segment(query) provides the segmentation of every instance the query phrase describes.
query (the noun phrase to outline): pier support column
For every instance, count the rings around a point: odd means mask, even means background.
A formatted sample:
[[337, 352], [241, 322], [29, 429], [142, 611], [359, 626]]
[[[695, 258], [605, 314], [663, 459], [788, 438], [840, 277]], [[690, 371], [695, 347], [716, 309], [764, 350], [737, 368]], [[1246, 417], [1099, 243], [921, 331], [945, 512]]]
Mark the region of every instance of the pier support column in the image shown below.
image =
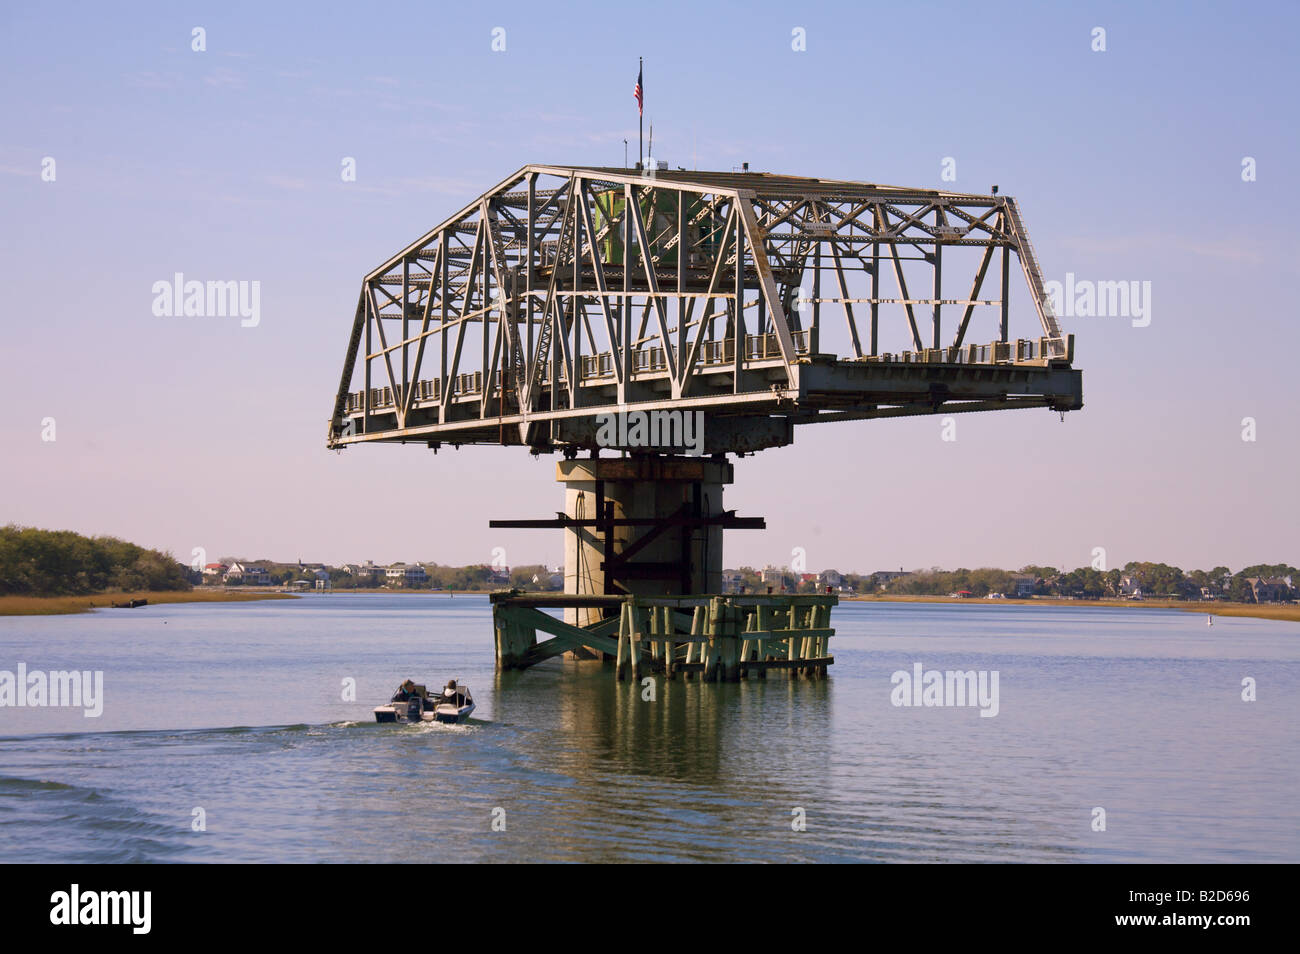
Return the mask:
[[[690, 521], [723, 515], [723, 487], [734, 480], [733, 465], [721, 459], [656, 455], [638, 455], [626, 457], [565, 460], [557, 463], [557, 480], [565, 485], [565, 514], [568, 518], [596, 523], [564, 529], [565, 593], [575, 595], [632, 593], [657, 596], [720, 592], [722, 587], [723, 525], [691, 525]], [[565, 621], [579, 627], [599, 622], [600, 608], [570, 607], [565, 609]]]
[[528, 654], [536, 645], [536, 634], [533, 629], [521, 627], [509, 619], [498, 619], [495, 624], [496, 662], [498, 670], [508, 670], [518, 668], [525, 668], [523, 664]]

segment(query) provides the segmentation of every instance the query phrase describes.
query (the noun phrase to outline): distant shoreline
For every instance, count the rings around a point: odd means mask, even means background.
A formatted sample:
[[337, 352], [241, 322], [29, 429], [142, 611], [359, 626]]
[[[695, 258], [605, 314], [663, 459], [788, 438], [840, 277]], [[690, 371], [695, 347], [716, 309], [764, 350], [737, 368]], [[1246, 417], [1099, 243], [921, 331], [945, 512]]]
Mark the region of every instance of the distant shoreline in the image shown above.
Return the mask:
[[1090, 607], [1102, 607], [1140, 609], [1174, 609], [1186, 612], [1225, 617], [1247, 617], [1286, 621], [1300, 621], [1300, 605], [1280, 604], [1252, 604], [1221, 601], [1192, 602], [1168, 600], [1120, 600], [1116, 599], [1076, 600], [1047, 597], [1028, 599], [1009, 598], [993, 600], [982, 598], [957, 598], [934, 595], [907, 596], [903, 595], [858, 595], [840, 597], [845, 602], [920, 602], [993, 607], [1009, 605], [1054, 606], [1085, 608]]
[[[1196, 602], [1148, 599], [1144, 600], [1111, 599], [1077, 600], [1048, 597], [1026, 599], [1008, 598], [993, 600], [982, 598], [957, 599], [938, 595], [841, 595], [842, 602], [887, 602], [902, 603], [917, 602], [974, 605], [993, 607], [1009, 605], [1041, 606], [1170, 609], [1209, 615], [1259, 618], [1284, 621], [1300, 621], [1300, 605], [1282, 604], [1252, 604], [1223, 601]], [[357, 588], [324, 591], [335, 594], [361, 593], [393, 595], [422, 595], [487, 596], [495, 590], [445, 590], [390, 588]]]
[[[359, 594], [444, 596], [489, 596], [492, 590], [448, 590], [361, 588], [323, 591], [305, 590], [299, 593], [250, 588], [196, 588], [190, 591], [103, 593], [80, 596], [33, 597], [12, 595], [0, 597], [0, 616], [55, 615], [81, 613], [134, 599], [146, 599], [149, 605], [196, 603], [235, 603], [264, 600], [297, 599], [304, 595], [336, 595]], [[1011, 605], [1023, 606], [1098, 607], [1137, 609], [1173, 609], [1185, 612], [1217, 616], [1258, 618], [1279, 621], [1300, 622], [1300, 605], [1278, 604], [1249, 604], [1220, 601], [1190, 602], [1163, 600], [1073, 600], [1048, 597], [1025, 599], [1010, 598], [994, 600], [979, 598], [957, 599], [943, 595], [840, 595], [842, 602], [927, 603], [992, 607]]]
[[37, 597], [17, 595], [0, 596], [0, 616], [62, 615], [88, 612], [93, 609], [110, 608], [112, 603], [140, 599], [147, 600], [148, 605], [196, 603], [229, 603], [271, 599], [296, 599], [294, 594], [272, 592], [224, 591], [195, 589], [190, 591], [140, 591], [120, 593], [103, 593], [74, 596], [55, 596]]

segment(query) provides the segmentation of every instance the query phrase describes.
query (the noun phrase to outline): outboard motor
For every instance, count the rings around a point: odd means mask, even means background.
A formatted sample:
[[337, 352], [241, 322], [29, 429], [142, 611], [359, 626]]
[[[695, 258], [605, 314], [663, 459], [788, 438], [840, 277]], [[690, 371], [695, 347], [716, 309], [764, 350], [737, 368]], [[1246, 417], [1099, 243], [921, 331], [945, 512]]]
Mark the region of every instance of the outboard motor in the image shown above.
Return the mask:
[[407, 703], [407, 717], [410, 722], [421, 722], [422, 708], [422, 700], [417, 696], [412, 696]]

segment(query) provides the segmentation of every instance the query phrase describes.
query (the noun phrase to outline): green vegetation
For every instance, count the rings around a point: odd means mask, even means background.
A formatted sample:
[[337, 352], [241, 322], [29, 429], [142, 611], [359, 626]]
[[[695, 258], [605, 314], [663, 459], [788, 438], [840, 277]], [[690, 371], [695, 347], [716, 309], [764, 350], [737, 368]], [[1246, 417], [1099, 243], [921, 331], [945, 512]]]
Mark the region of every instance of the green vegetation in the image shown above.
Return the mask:
[[111, 602], [124, 601], [128, 598], [147, 600], [149, 605], [185, 603], [231, 603], [275, 599], [297, 599], [295, 595], [272, 592], [246, 592], [196, 589], [188, 591], [167, 591], [163, 592], [131, 591], [118, 595], [97, 594], [78, 596], [58, 596], [42, 597], [9, 595], [0, 597], [0, 616], [35, 615], [56, 615], [78, 613], [109, 606]]
[[11, 595], [32, 597], [85, 595], [113, 591], [185, 591], [191, 589], [185, 568], [168, 555], [112, 537], [88, 537], [69, 531], [53, 531], [9, 525], [0, 529], [0, 596]]
[[[1104, 571], [1085, 566], [1067, 572], [1050, 566], [1027, 565], [1016, 571], [992, 568], [944, 570], [940, 568], [870, 574], [834, 574], [829, 585], [843, 593], [913, 597], [962, 595], [978, 599], [997, 593], [1009, 598], [1017, 596], [1082, 600], [1127, 599], [1182, 601], [1220, 600], [1241, 603], [1281, 603], [1296, 599], [1300, 570], [1286, 564], [1256, 564], [1233, 573], [1226, 567], [1188, 571], [1163, 563], [1133, 561], [1123, 567]], [[752, 567], [743, 567], [735, 572], [746, 592], [763, 592], [769, 585], [779, 592], [816, 592], [828, 585], [827, 574], [796, 574], [787, 569], [768, 568], [762, 575]]]
[[[535, 592], [556, 589], [552, 584], [553, 571], [541, 564], [518, 566], [510, 569], [508, 578], [490, 565], [446, 566], [428, 562], [419, 564], [425, 572], [427, 580], [415, 582], [403, 578], [399, 581], [389, 582], [382, 566], [371, 572], [350, 573], [342, 567], [327, 566], [322, 568], [329, 574], [329, 589], [337, 591], [379, 589], [383, 588], [420, 591], [449, 590], [458, 592], [491, 591], [510, 588]], [[294, 580], [304, 578], [304, 572], [280, 572], [273, 566], [268, 566], [268, 575], [275, 584], [292, 584]], [[255, 561], [244, 564], [251, 567], [265, 565], [265, 561]], [[314, 571], [305, 572], [306, 577], [313, 577]]]
[[[498, 577], [490, 565], [473, 565], [462, 567], [445, 566], [426, 562], [424, 567], [428, 576], [428, 583], [421, 588], [462, 591], [489, 591], [510, 588], [531, 591], [551, 590], [549, 582], [552, 572], [542, 565], [530, 565], [511, 568], [508, 583]], [[535, 576], [538, 582], [532, 582]]]

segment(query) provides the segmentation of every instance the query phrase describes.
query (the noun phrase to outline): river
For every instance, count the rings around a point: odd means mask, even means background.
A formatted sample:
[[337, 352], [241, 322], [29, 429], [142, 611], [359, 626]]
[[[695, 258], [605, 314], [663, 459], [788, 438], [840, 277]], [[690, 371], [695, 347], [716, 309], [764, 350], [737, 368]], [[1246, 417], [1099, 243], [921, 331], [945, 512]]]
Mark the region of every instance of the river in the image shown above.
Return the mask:
[[[523, 673], [494, 674], [490, 608], [486, 596], [325, 594], [292, 601], [167, 605], [68, 616], [0, 618], [0, 670], [103, 672], [102, 714], [88, 718], [81, 708], [0, 707], [0, 862], [350, 862], [489, 861], [1300, 862], [1300, 624], [1187, 613], [1127, 608], [845, 603], [833, 610], [835, 664], [825, 681], [791, 681], [782, 674], [730, 684], [654, 680], [654, 700], [643, 686], [617, 683], [602, 665], [555, 660]], [[456, 676], [471, 686], [479, 708], [466, 726], [376, 726], [370, 712], [407, 676], [435, 685]], [[986, 717], [977, 706], [901, 706], [893, 677], [922, 669], [997, 673], [997, 712]], [[1255, 680], [1256, 701], [1242, 700], [1245, 679]]]

